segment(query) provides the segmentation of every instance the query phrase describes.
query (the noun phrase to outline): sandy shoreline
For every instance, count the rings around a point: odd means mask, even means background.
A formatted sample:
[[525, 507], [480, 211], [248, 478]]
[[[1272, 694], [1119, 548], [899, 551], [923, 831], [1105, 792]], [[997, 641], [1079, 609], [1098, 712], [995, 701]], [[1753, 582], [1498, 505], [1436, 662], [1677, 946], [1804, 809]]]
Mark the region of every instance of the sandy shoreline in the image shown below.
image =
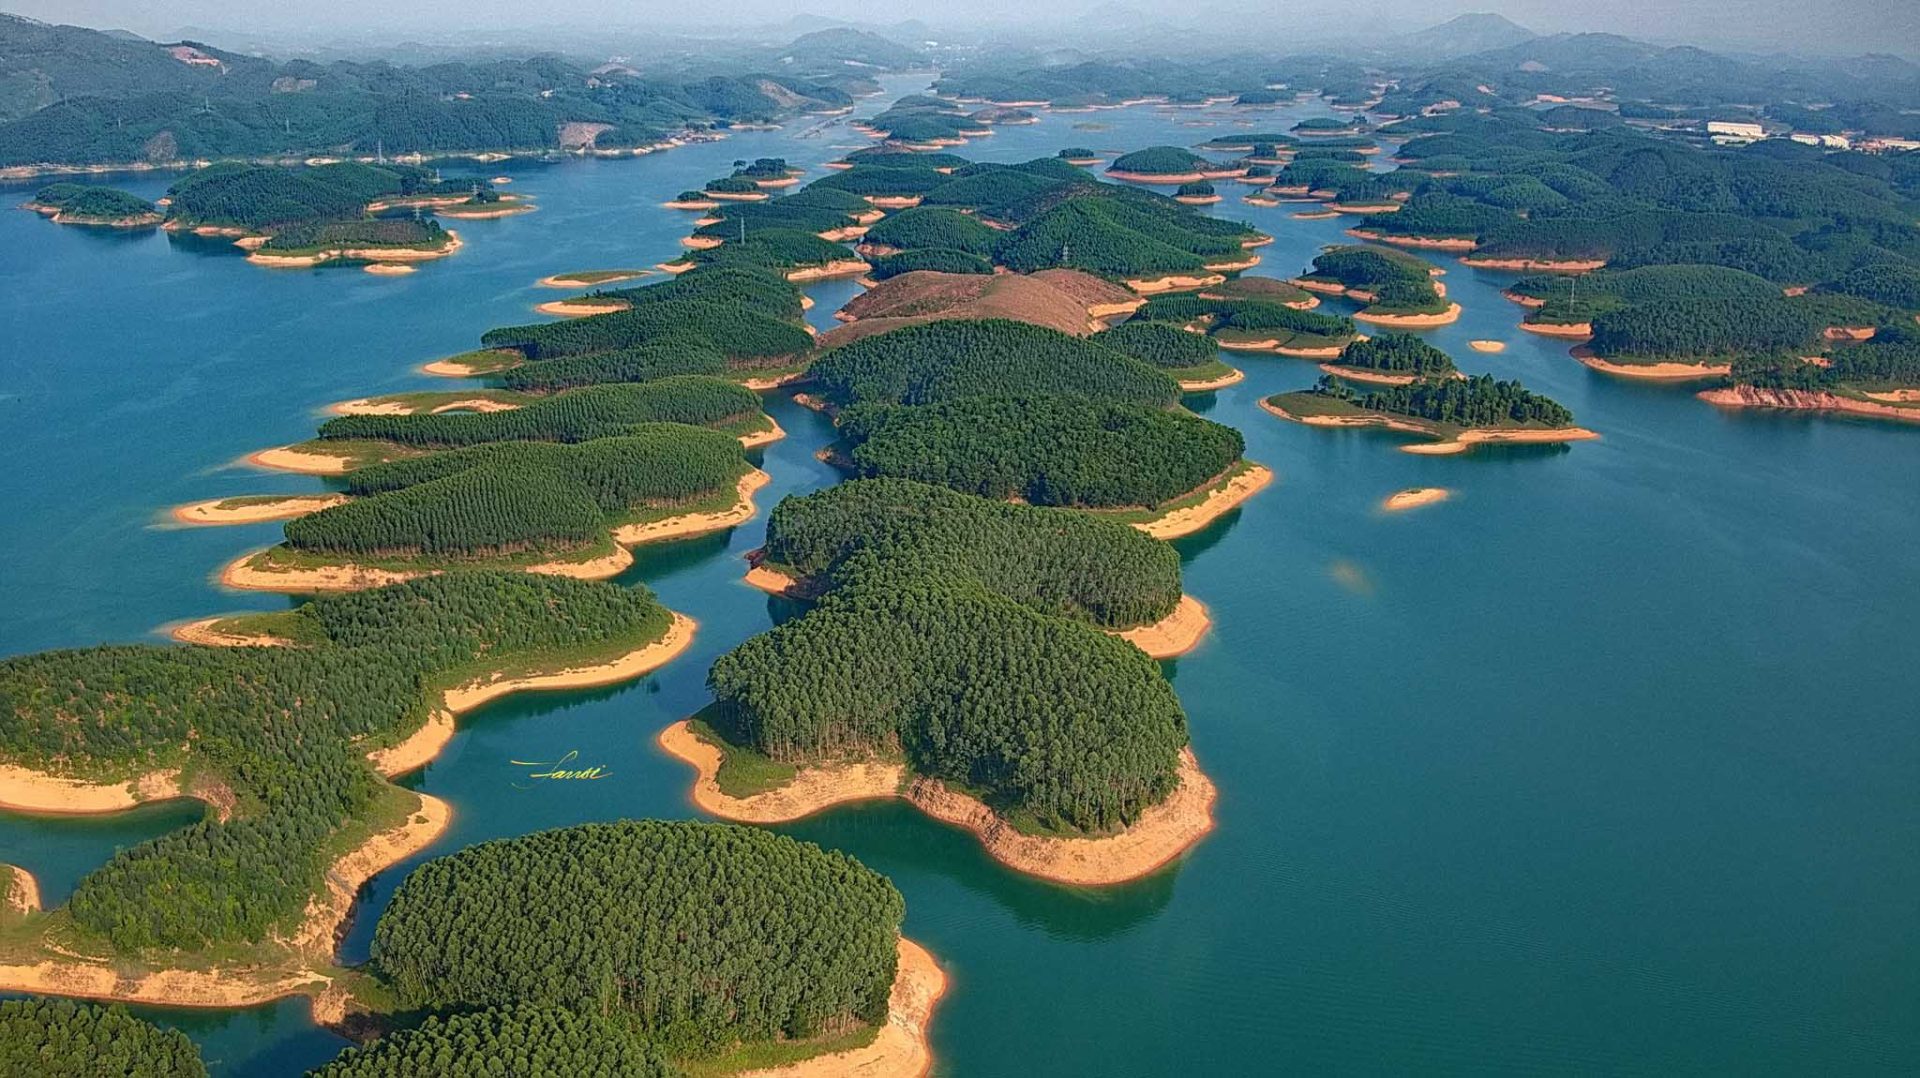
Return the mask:
[[1477, 240], [1467, 238], [1406, 236], [1380, 233], [1371, 229], [1356, 228], [1346, 230], [1346, 234], [1366, 241], [1408, 248], [1460, 252], [1473, 251], [1478, 245]]
[[913, 941], [902, 937], [897, 942], [897, 973], [890, 992], [887, 1021], [870, 1044], [860, 1048], [814, 1057], [780, 1067], [744, 1072], [736, 1078], [856, 1078], [867, 1075], [906, 1078], [921, 1078], [931, 1070], [933, 1059], [926, 1032], [935, 1007], [948, 989], [948, 979], [929, 952]]
[[345, 563], [337, 565], [273, 569], [258, 567], [252, 564], [254, 558], [274, 548], [246, 552], [220, 568], [216, 578], [220, 585], [234, 589], [303, 594], [318, 592], [366, 590], [435, 574], [437, 570], [391, 570]]
[[586, 317], [617, 312], [628, 309], [628, 304], [622, 301], [592, 302], [580, 302], [568, 300], [558, 300], [539, 303], [533, 308], [536, 313], [561, 317]]
[[280, 446], [254, 452], [242, 459], [245, 463], [268, 469], [320, 476], [336, 476], [344, 474], [352, 468], [352, 458], [314, 453], [294, 449], [292, 446]]
[[1112, 634], [1131, 643], [1155, 660], [1177, 657], [1195, 648], [1211, 628], [1210, 614], [1206, 606], [1190, 595], [1182, 594], [1173, 612], [1157, 622], [1123, 631], [1108, 631]]
[[254, 249], [247, 257], [247, 262], [272, 268], [306, 268], [343, 260], [383, 263], [408, 263], [431, 260], [451, 256], [464, 245], [455, 231], [446, 230], [449, 242], [438, 248], [373, 247], [369, 248], [344, 247], [321, 250], [311, 254], [291, 255], [274, 254], [263, 249]]
[[536, 282], [539, 286], [554, 288], [591, 288], [650, 275], [652, 271], [643, 269], [634, 269], [616, 272], [609, 276], [590, 279], [566, 274], [556, 274], [541, 278]]
[[1210, 491], [1202, 502], [1196, 505], [1175, 509], [1151, 521], [1137, 522], [1131, 526], [1157, 539], [1174, 539], [1200, 531], [1217, 519], [1242, 504], [1268, 485], [1274, 479], [1274, 473], [1263, 465], [1247, 462], [1249, 467], [1226, 483]]
[[1179, 387], [1183, 393], [1196, 393], [1212, 391], [1241, 382], [1246, 376], [1244, 371], [1237, 369], [1230, 369], [1228, 373], [1212, 379], [1180, 380]]
[[759, 447], [779, 441], [786, 437], [786, 432], [771, 415], [766, 416], [768, 427], [763, 430], [741, 435], [737, 439], [744, 448], [750, 449]]
[[752, 495], [772, 481], [769, 474], [757, 468], [749, 471], [736, 484], [737, 501], [732, 507], [715, 512], [685, 514], [647, 523], [624, 526], [614, 531], [615, 541], [623, 546], [690, 537], [732, 527], [751, 519], [757, 511]]
[[1524, 321], [1518, 324], [1521, 330], [1543, 336], [1582, 341], [1592, 338], [1592, 328], [1590, 322], [1566, 323], [1551, 323]]
[[41, 895], [36, 878], [27, 869], [14, 865], [4, 865], [10, 871], [4, 898], [6, 908], [16, 914], [28, 914], [38, 912], [42, 909]]
[[1418, 487], [1396, 492], [1383, 500], [1382, 509], [1392, 512], [1405, 510], [1446, 501], [1451, 497], [1452, 491], [1447, 488], [1437, 487]]
[[679, 655], [691, 645], [698, 627], [694, 619], [675, 611], [667, 633], [649, 644], [605, 663], [539, 674], [474, 682], [448, 690], [444, 695], [445, 708], [456, 714], [470, 710], [509, 694], [525, 691], [547, 691], [602, 687], [635, 679], [653, 671]]
[[1520, 258], [1499, 259], [1495, 258], [1475, 258], [1468, 256], [1461, 259], [1461, 264], [1475, 268], [1521, 272], [1584, 273], [1599, 269], [1606, 265], [1605, 260], [1563, 260]]
[[222, 503], [234, 499], [214, 499], [177, 506], [169, 512], [173, 520], [186, 524], [214, 526], [247, 524], [296, 518], [329, 507], [345, 503], [348, 499], [344, 494], [319, 494], [315, 495], [294, 495], [268, 502], [257, 502], [223, 508]]
[[293, 641], [265, 634], [254, 635], [230, 633], [217, 630], [215, 626], [229, 616], [216, 616], [177, 623], [165, 628], [169, 638], [181, 643], [215, 647], [292, 646]]
[[38, 814], [87, 815], [120, 812], [145, 804], [185, 796], [179, 781], [180, 772], [176, 769], [158, 771], [118, 783], [107, 784], [60, 777], [11, 764], [0, 764], [0, 809]]
[[325, 892], [310, 899], [303, 918], [291, 941], [293, 948], [320, 960], [330, 959], [352, 913], [358, 891], [374, 875], [426, 849], [444, 833], [453, 817], [450, 804], [429, 794], [417, 794], [419, 805], [398, 827], [372, 834], [358, 847], [336, 860], [325, 876]]
[[1428, 314], [1409, 314], [1377, 313], [1364, 309], [1350, 316], [1356, 321], [1389, 327], [1408, 328], [1426, 328], [1447, 325], [1457, 321], [1462, 311], [1461, 305], [1453, 301], [1444, 312]]
[[1379, 413], [1297, 416], [1263, 398], [1258, 404], [1262, 409], [1280, 418], [1308, 426], [1328, 428], [1353, 428], [1376, 427], [1424, 436], [1435, 441], [1400, 445], [1400, 451], [1418, 455], [1452, 455], [1462, 453], [1479, 444], [1546, 444], [1598, 439], [1598, 432], [1578, 427], [1550, 428], [1469, 428], [1447, 437], [1425, 421]]
[[736, 822], [771, 823], [792, 821], [843, 803], [901, 796], [931, 816], [975, 833], [992, 857], [1016, 870], [1065, 884], [1092, 886], [1116, 884], [1147, 875], [1176, 858], [1211, 830], [1216, 788], [1198, 767], [1190, 748], [1181, 749], [1177, 788], [1163, 801], [1146, 809], [1133, 825], [1116, 834], [1099, 838], [1049, 838], [1021, 834], [980, 801], [947, 787], [936, 779], [911, 777], [902, 763], [865, 762], [801, 769], [786, 786], [739, 799], [723, 793], [715, 780], [722, 758], [722, 751], [696, 737], [685, 719], [662, 731], [657, 741], [667, 753], [693, 766], [697, 773], [691, 800], [706, 813]]
[[1595, 355], [1586, 347], [1577, 347], [1571, 350], [1572, 357], [1590, 369], [1621, 377], [1658, 381], [1688, 381], [1723, 377], [1731, 373], [1731, 364], [1693, 364], [1678, 362], [1638, 363], [1614, 363]]

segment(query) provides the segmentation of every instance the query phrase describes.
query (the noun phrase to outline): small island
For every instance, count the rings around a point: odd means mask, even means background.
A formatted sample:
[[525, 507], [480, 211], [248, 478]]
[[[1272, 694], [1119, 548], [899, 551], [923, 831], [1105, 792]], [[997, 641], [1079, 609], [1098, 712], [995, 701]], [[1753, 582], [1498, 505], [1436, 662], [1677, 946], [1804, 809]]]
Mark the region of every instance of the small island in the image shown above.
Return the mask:
[[1434, 279], [1441, 271], [1430, 263], [1404, 252], [1378, 247], [1345, 246], [1328, 249], [1313, 260], [1313, 272], [1293, 281], [1302, 288], [1340, 295], [1363, 302], [1364, 307], [1351, 317], [1359, 321], [1398, 328], [1424, 328], [1448, 324], [1458, 319], [1462, 308], [1445, 300], [1444, 289]]
[[1479, 444], [1548, 444], [1598, 438], [1594, 432], [1573, 425], [1571, 413], [1556, 402], [1526, 390], [1516, 382], [1497, 381], [1487, 374], [1468, 378], [1421, 381], [1405, 386], [1385, 386], [1358, 392], [1340, 379], [1326, 374], [1311, 390], [1276, 395], [1261, 401], [1262, 408], [1283, 419], [1319, 427], [1377, 427], [1421, 435], [1431, 440], [1402, 446], [1401, 451], [1424, 455], [1449, 455], [1465, 452]]
[[165, 221], [165, 215], [153, 203], [115, 188], [59, 182], [42, 188], [22, 207], [46, 216], [56, 223], [107, 228], [136, 229], [156, 227]]

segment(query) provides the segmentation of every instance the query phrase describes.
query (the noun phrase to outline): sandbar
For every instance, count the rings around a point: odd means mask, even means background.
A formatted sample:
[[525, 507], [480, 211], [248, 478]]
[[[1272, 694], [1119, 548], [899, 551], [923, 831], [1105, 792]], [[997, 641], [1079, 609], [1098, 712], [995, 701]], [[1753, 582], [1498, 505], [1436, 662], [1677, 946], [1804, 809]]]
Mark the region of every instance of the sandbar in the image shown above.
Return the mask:
[[1484, 353], [1495, 353], [1504, 352], [1507, 343], [1498, 340], [1484, 339], [1476, 339], [1468, 342], [1473, 351]]
[[295, 449], [290, 446], [281, 446], [258, 451], [243, 458], [245, 463], [268, 469], [314, 475], [331, 476], [343, 475], [350, 470], [354, 461], [348, 457], [313, 453]]
[[[180, 523], [196, 525], [235, 525], [296, 518], [326, 508], [344, 503], [348, 500], [345, 494], [330, 493], [313, 495], [294, 495], [269, 501], [255, 501], [239, 499], [213, 499], [174, 507], [170, 512], [172, 519]], [[242, 504], [226, 504], [238, 501]]]
[[1614, 363], [1598, 356], [1586, 347], [1575, 347], [1571, 352], [1574, 358], [1590, 369], [1621, 377], [1660, 381], [1685, 381], [1724, 377], [1731, 373], [1731, 363], [1695, 363], [1673, 362], [1639, 363]]
[[1418, 487], [1398, 491], [1383, 500], [1382, 508], [1387, 511], [1400, 511], [1447, 501], [1453, 493], [1447, 488], [1439, 487]]
[[629, 305], [623, 301], [613, 300], [602, 302], [594, 302], [575, 300], [558, 300], [540, 303], [533, 308], [537, 313], [563, 317], [583, 317], [611, 313], [627, 309]]
[[417, 267], [410, 265], [385, 262], [373, 262], [366, 264], [363, 268], [364, 272], [379, 276], [401, 276], [416, 273]]
[[1172, 539], [1198, 532], [1220, 517], [1248, 500], [1273, 480], [1274, 472], [1262, 465], [1246, 461], [1246, 467], [1227, 482], [1211, 489], [1201, 503], [1172, 510], [1153, 520], [1133, 523], [1133, 527], [1155, 538]]
[[536, 282], [539, 286], [555, 288], [575, 288], [592, 287], [647, 276], [654, 271], [643, 269], [624, 269], [611, 271], [584, 271], [573, 274], [557, 274], [544, 277]]
[[1201, 602], [1189, 595], [1182, 594], [1173, 612], [1159, 621], [1131, 629], [1110, 633], [1133, 644], [1153, 659], [1168, 659], [1184, 654], [1196, 647], [1212, 626], [1209, 611]]
[[856, 801], [902, 797], [935, 818], [974, 832], [992, 857], [1015, 870], [1062, 883], [1089, 887], [1115, 884], [1145, 876], [1173, 860], [1211, 830], [1216, 788], [1198, 767], [1190, 747], [1181, 749], [1177, 788], [1163, 801], [1147, 808], [1133, 824], [1121, 832], [1099, 838], [1054, 838], [1021, 834], [986, 805], [931, 778], [912, 777], [902, 763], [874, 761], [801, 768], [787, 785], [740, 799], [723, 793], [715, 779], [723, 757], [720, 749], [696, 736], [685, 719], [663, 730], [657, 741], [666, 752], [696, 768], [692, 802], [709, 814], [737, 822], [774, 823], [795, 820], [836, 805]]
[[245, 634], [225, 632], [215, 627], [227, 618], [222, 615], [177, 623], [166, 628], [167, 635], [175, 641], [188, 644], [220, 647], [293, 646], [293, 641], [267, 634]]
[[1461, 258], [1461, 264], [1476, 268], [1524, 272], [1582, 273], [1599, 269], [1605, 266], [1605, 260], [1565, 260], [1518, 258], [1501, 259], [1497, 258], [1475, 258], [1470, 256]]

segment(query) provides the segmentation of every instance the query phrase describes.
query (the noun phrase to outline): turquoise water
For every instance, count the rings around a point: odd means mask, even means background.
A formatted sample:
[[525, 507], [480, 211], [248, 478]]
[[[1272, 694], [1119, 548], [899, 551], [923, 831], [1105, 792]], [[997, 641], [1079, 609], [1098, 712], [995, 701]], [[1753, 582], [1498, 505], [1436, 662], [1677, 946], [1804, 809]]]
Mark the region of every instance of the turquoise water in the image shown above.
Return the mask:
[[[1230, 355], [1248, 381], [1191, 404], [1241, 431], [1279, 480], [1229, 519], [1181, 543], [1189, 591], [1213, 607], [1216, 631], [1168, 669], [1191, 717], [1197, 755], [1220, 787], [1219, 828], [1172, 871], [1100, 892], [1059, 888], [1010, 874], [969, 837], [892, 803], [840, 809], [783, 830], [858, 855], [908, 897], [907, 932], [939, 956], [953, 982], [931, 1030], [941, 1072], [956, 1075], [1338, 1072], [1857, 1073], [1909, 1071], [1920, 1052], [1920, 742], [1911, 679], [1920, 651], [1920, 443], [1911, 431], [1860, 422], [1715, 411], [1679, 388], [1626, 384], [1581, 368], [1560, 344], [1520, 332], [1498, 276], [1440, 260], [1463, 319], [1426, 335], [1469, 368], [1517, 378], [1567, 404], [1601, 441], [1423, 459], [1380, 432], [1311, 430], [1259, 412], [1258, 398], [1312, 382], [1310, 362]], [[812, 167], [863, 143], [841, 129], [803, 139], [800, 125], [636, 160], [480, 165], [540, 201], [538, 214], [458, 224], [467, 248], [408, 277], [254, 268], [223, 244], [55, 227], [27, 213], [0, 213], [0, 418], [17, 451], [0, 484], [0, 653], [148, 638], [164, 622], [286, 601], [220, 589], [208, 575], [240, 551], [275, 540], [277, 526], [185, 530], [155, 524], [167, 506], [194, 499], [325, 485], [231, 464], [248, 451], [310, 436], [319, 407], [346, 397], [455, 384], [411, 371], [561, 293], [532, 285], [543, 274], [671, 258], [691, 218], [655, 204], [750, 157], [775, 154]], [[702, 625], [692, 652], [642, 682], [612, 690], [508, 699], [467, 718], [451, 747], [412, 784], [452, 801], [456, 819], [431, 856], [488, 838], [598, 818], [687, 815], [688, 770], [653, 747], [657, 730], [702, 705], [710, 660], [794, 609], [738, 582], [765, 516], [728, 534], [642, 551], [630, 574]], [[327, 1059], [341, 1046], [296, 1001], [239, 1013], [146, 1012], [193, 1034], [221, 1075], [280, 1075]], [[192, 818], [193, 808], [161, 808], [104, 821], [0, 819], [0, 858], [33, 869], [56, 901], [115, 849]], [[1202, 140], [1237, 128], [1181, 126], [1194, 115], [1131, 108], [1006, 129], [959, 152], [1015, 160], [1079, 143], [1110, 150]], [[834, 481], [811, 453], [832, 438], [824, 420], [776, 395], [768, 406], [791, 436], [763, 450], [773, 482], [758, 504]], [[1291, 276], [1350, 221], [1305, 222], [1229, 199], [1212, 212], [1246, 217], [1277, 236], [1258, 272]], [[601, 782], [537, 783], [508, 762], [573, 752], [612, 773]], [[372, 883], [345, 952], [359, 958], [405, 864]], [[1416, 484], [1453, 487], [1454, 501], [1396, 516], [1377, 510], [1385, 494]], [[821, 327], [854, 285], [815, 287]], [[1288, 125], [1318, 107], [1253, 116], [1260, 128]], [[1509, 342], [1503, 355], [1468, 350], [1481, 336]], [[168, 180], [136, 176], [127, 185], [153, 196]]]

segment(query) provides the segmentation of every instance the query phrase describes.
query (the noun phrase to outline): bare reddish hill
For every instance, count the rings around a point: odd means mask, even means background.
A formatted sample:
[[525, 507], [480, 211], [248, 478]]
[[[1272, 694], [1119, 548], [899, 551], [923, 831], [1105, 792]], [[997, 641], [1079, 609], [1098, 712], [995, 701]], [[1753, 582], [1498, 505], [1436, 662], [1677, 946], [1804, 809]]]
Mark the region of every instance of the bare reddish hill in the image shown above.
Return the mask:
[[849, 324], [830, 331], [819, 340], [823, 347], [839, 346], [862, 337], [921, 322], [956, 318], [1017, 320], [1083, 336], [1102, 328], [1100, 320], [1129, 312], [1143, 301], [1124, 287], [1079, 271], [1055, 269], [1028, 275], [1006, 273], [987, 275], [916, 271], [891, 278], [847, 303], [835, 316]]

